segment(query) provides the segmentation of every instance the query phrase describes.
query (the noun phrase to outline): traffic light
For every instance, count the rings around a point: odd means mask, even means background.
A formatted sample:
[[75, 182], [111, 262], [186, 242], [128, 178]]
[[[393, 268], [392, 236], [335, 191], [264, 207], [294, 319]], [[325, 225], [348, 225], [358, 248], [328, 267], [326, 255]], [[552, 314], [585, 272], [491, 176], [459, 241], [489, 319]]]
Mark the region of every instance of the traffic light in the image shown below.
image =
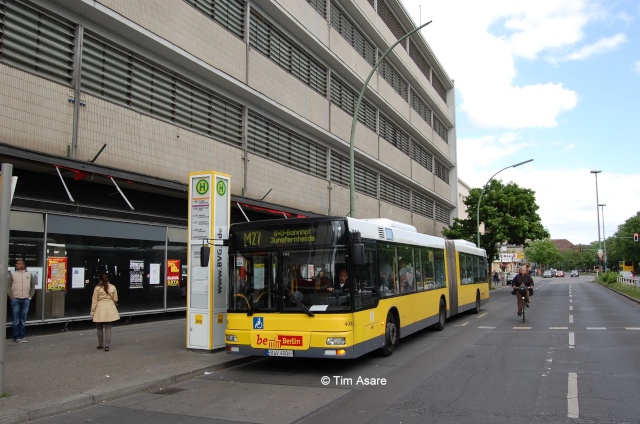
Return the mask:
[[639, 240], [639, 233], [634, 233], [634, 237], [633, 237], [635, 242], [638, 242]]

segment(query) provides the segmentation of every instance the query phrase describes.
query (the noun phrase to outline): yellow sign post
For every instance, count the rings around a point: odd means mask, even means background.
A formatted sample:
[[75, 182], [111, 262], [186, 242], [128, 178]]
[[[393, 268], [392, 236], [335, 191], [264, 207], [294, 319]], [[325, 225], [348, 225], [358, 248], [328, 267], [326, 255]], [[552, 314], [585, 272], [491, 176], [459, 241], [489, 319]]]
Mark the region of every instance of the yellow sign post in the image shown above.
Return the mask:
[[[187, 300], [187, 348], [192, 349], [213, 350], [225, 346], [224, 334], [226, 325], [228, 274], [228, 248], [225, 243], [228, 238], [230, 221], [230, 176], [213, 171], [189, 173], [188, 254]], [[211, 245], [211, 249], [205, 249], [210, 258], [200, 258], [202, 245], [207, 246]]]

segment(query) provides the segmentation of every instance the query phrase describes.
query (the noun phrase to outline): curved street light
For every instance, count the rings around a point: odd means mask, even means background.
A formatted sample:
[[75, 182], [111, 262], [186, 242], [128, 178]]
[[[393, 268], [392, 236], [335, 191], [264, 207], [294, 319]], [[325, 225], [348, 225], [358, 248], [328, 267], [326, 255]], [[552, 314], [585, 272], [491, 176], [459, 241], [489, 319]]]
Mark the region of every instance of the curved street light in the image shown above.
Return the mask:
[[486, 188], [486, 187], [495, 176], [506, 169], [518, 167], [519, 166], [530, 162], [535, 159], [530, 159], [525, 161], [512, 165], [506, 167], [498, 171], [491, 177], [489, 179], [485, 185], [484, 185], [479, 198], [477, 208], [477, 242], [478, 240], [477, 246], [480, 247], [480, 231], [479, 224], [480, 226], [479, 214], [479, 210], [482, 197]]
[[604, 269], [606, 272], [607, 268], [607, 264], [606, 243], [605, 225], [604, 212], [604, 208], [607, 204], [599, 204], [598, 206], [602, 208], [602, 235], [604, 251]]
[[[597, 214], [598, 234], [598, 246], [599, 254], [602, 247], [601, 241], [600, 224], [600, 215], [598, 189], [597, 175], [602, 172], [600, 171], [602, 170], [592, 170], [589, 172], [595, 175], [596, 194]], [[601, 262], [602, 262], [599, 256], [598, 257], [598, 271], [596, 271], [596, 278], [597, 276], [601, 266]]]

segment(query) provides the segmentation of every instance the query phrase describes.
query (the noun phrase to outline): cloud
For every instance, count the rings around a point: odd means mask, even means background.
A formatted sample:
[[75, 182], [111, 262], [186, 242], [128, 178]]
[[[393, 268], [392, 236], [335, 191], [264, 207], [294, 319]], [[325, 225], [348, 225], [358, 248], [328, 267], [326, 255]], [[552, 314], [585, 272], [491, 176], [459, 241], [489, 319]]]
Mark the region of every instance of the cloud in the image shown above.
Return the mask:
[[583, 47], [573, 52], [568, 54], [561, 58], [556, 59], [556, 61], [570, 61], [585, 60], [595, 55], [605, 53], [615, 49], [619, 46], [627, 41], [626, 35], [622, 34], [618, 34], [607, 38], [603, 38], [592, 44]]
[[577, 93], [571, 90], [565, 89], [562, 84], [534, 84], [521, 87], [507, 86], [500, 88], [487, 86], [478, 82], [461, 92], [463, 102], [459, 109], [468, 114], [471, 122], [478, 127], [493, 127], [515, 129], [537, 127], [555, 127], [557, 123], [557, 117], [561, 112], [573, 109], [578, 101]]
[[[540, 161], [545, 159], [536, 157], [536, 161], [514, 168], [506, 169], [494, 177], [504, 183], [513, 182], [521, 187], [534, 190], [542, 224], [551, 232], [551, 238], [564, 238], [575, 244], [587, 244], [598, 239], [597, 203], [608, 205], [604, 209], [604, 217], [600, 217], [601, 230], [604, 222], [603, 234], [610, 238], [617, 230], [618, 226], [638, 212], [638, 204], [632, 200], [640, 198], [640, 172], [631, 175], [606, 172], [598, 173], [598, 200], [596, 200], [595, 178], [588, 168], [548, 170]], [[517, 163], [530, 158], [526, 153], [532, 142], [521, 141], [516, 134], [509, 133], [502, 136], [489, 136], [480, 138], [459, 140], [458, 159], [459, 177], [472, 187], [482, 187], [499, 168], [491, 166], [491, 158], [508, 163]], [[488, 162], [478, 158], [489, 158]]]
[[461, 179], [475, 187], [482, 187], [489, 176], [488, 174], [483, 182], [481, 176], [479, 181], [472, 176], [476, 175], [482, 175], [480, 163], [487, 165], [487, 168], [494, 169], [493, 162], [506, 158], [519, 155], [530, 147], [530, 143], [520, 140], [519, 135], [515, 133], [504, 133], [498, 136], [489, 135], [475, 138], [470, 138], [458, 139], [458, 167]]
[[[493, 174], [505, 166], [535, 157], [534, 162], [499, 172], [497, 178], [535, 191], [542, 223], [551, 233], [552, 238], [565, 238], [574, 243], [590, 243], [598, 238], [597, 213], [594, 178], [587, 168], [573, 169], [554, 169], [546, 159], [553, 156], [552, 162], [575, 166], [571, 159], [587, 148], [587, 141], [578, 142], [558, 135], [563, 128], [549, 132], [568, 119], [579, 120], [578, 113], [566, 114], [579, 104], [581, 97], [571, 86], [575, 79], [562, 80], [564, 73], [545, 72], [552, 57], [560, 66], [567, 61], [586, 61], [622, 46], [628, 40], [623, 31], [636, 23], [636, 15], [621, 11], [627, 4], [597, 0], [560, 0], [550, 1], [528, 0], [457, 0], [453, 2], [425, 2], [421, 0], [402, 0], [415, 22], [434, 21], [421, 32], [447, 73], [455, 82], [458, 120], [457, 161], [458, 177], [473, 187], [482, 187]], [[611, 237], [619, 225], [638, 212], [638, 203], [632, 200], [640, 198], [640, 173], [627, 168], [612, 172], [604, 169], [598, 178], [600, 202], [605, 204], [605, 233]], [[576, 163], [596, 162], [599, 157], [593, 155]], [[640, 75], [640, 59], [633, 64], [635, 73]], [[528, 75], [517, 75], [520, 69], [533, 70]], [[598, 39], [598, 32], [610, 35]], [[581, 137], [577, 134], [568, 137]]]
[[[515, 62], [517, 58], [535, 59], [542, 52], [572, 45], [585, 37], [581, 29], [588, 23], [592, 13], [584, 0], [532, 1], [485, 0], [481, 2], [460, 0], [455, 2], [435, 2], [422, 12], [426, 19], [434, 20], [422, 33], [427, 41], [433, 48], [448, 74], [454, 79], [459, 95], [459, 109], [468, 115], [470, 123], [479, 128], [502, 128], [513, 129], [537, 127], [547, 128], [557, 126], [558, 115], [575, 107], [579, 99], [576, 92], [558, 82], [549, 81], [526, 85], [514, 84], [517, 74]], [[404, 0], [408, 12], [418, 17], [419, 0]], [[458, 13], [461, 7], [466, 13]]]
[[565, 151], [570, 151], [575, 149], [579, 146], [578, 145], [577, 143], [573, 143], [566, 145], [564, 148]]
[[539, 213], [543, 224], [549, 228], [552, 238], [566, 238], [575, 244], [580, 243], [586, 244], [598, 239], [598, 219], [597, 202], [608, 205], [604, 208], [604, 214], [600, 216], [600, 224], [603, 228], [604, 235], [610, 237], [617, 231], [618, 226], [638, 212], [638, 204], [628, 199], [637, 199], [640, 194], [640, 173], [625, 175], [614, 173], [602, 173], [598, 175], [598, 201], [596, 197], [595, 177], [586, 168], [539, 172], [535, 164], [514, 175], [513, 180], [522, 187], [530, 188], [536, 192], [537, 203], [540, 207]]
[[[556, 49], [572, 45], [584, 37], [583, 28], [590, 19], [590, 12], [584, 1], [559, 1], [557, 2], [538, 2], [534, 4], [527, 2], [522, 2], [521, 9], [513, 12], [504, 18], [504, 29], [510, 32], [508, 39], [514, 55], [528, 59], [533, 60], [542, 52], [549, 49]], [[504, 12], [509, 13], [508, 9]]]

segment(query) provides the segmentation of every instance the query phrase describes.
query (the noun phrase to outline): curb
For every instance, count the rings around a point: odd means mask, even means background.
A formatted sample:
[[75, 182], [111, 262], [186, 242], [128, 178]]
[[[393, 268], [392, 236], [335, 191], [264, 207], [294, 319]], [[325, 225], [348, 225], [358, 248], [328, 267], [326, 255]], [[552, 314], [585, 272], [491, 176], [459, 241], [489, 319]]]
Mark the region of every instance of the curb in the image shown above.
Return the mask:
[[633, 301], [637, 303], [640, 303], [640, 300], [623, 293], [605, 285], [601, 284], [595, 280], [592, 282], [595, 283], [618, 294], [627, 298], [628, 299]]
[[54, 399], [36, 404], [28, 409], [15, 409], [7, 410], [0, 414], [0, 424], [14, 424], [23, 423], [61, 414], [67, 412], [96, 405], [154, 389], [158, 389], [196, 378], [204, 373], [217, 371], [261, 359], [260, 357], [241, 357], [210, 366], [192, 369], [172, 375], [159, 376], [152, 380], [140, 379], [108, 386], [95, 388], [81, 394], [59, 399]]

